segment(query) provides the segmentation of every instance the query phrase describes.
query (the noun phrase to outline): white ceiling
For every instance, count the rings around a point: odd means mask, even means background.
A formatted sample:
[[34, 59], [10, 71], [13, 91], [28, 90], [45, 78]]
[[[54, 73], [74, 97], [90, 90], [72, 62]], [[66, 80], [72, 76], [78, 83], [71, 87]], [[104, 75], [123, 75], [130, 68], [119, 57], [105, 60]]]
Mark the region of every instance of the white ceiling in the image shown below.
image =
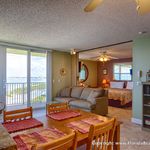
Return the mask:
[[97, 60], [97, 56], [98, 57], [102, 54], [100, 53], [106, 51], [106, 54], [115, 58], [119, 59], [128, 58], [132, 58], [132, 44], [134, 43], [130, 42], [130, 43], [122, 44], [114, 46], [112, 46], [104, 48], [98, 49], [94, 49], [89, 51], [81, 52], [79, 54], [79, 59], [92, 60]]
[[0, 0], [0, 41], [10, 42], [15, 43], [48, 48], [60, 50], [68, 50], [71, 48], [75, 48], [81, 50], [117, 43], [135, 39], [138, 35], [137, 32], [145, 30], [150, 34], [150, 14], [142, 16], [138, 16], [136, 9], [136, 5], [135, 0], [106, 0], [94, 11], [90, 13], [86, 13], [82, 10], [89, 1], [90, 0]]

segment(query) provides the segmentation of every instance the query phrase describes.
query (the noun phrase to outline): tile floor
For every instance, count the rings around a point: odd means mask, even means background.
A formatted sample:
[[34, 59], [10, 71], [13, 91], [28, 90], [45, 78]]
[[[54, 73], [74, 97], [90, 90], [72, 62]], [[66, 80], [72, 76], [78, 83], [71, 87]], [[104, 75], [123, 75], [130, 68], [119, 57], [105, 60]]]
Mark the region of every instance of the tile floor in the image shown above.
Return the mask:
[[[138, 143], [139, 142], [143, 142], [143, 144], [144, 144], [144, 141], [150, 143], [150, 136], [150, 132], [144, 131], [142, 130], [140, 125], [133, 124], [131, 121], [132, 115], [132, 110], [130, 109], [123, 109], [119, 108], [109, 107], [109, 112], [108, 116], [112, 116], [116, 117], [119, 121], [124, 122], [121, 125], [121, 142], [126, 142], [127, 144], [129, 140], [129, 142], [134, 142]], [[150, 144], [149, 145], [139, 145], [133, 143], [128, 145], [121, 145], [121, 150], [150, 150]]]

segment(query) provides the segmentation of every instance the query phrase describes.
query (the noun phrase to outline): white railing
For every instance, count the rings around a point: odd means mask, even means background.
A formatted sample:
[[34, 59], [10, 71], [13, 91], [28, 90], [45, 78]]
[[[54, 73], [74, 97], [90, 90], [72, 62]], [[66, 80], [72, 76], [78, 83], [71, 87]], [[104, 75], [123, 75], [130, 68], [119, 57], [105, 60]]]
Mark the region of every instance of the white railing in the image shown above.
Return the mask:
[[[9, 105], [22, 105], [27, 103], [27, 83], [6, 83], [6, 104]], [[31, 87], [30, 98], [31, 96], [30, 100], [30, 103], [32, 103], [45, 102], [46, 100], [46, 83], [44, 82], [31, 82], [31, 86], [30, 89]]]

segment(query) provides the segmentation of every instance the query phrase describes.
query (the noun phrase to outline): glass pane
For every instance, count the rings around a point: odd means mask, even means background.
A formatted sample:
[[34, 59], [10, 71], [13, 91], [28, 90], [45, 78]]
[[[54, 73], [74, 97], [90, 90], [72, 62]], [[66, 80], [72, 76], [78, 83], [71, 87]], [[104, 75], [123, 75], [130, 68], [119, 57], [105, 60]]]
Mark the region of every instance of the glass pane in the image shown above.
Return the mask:
[[119, 76], [121, 75], [119, 74], [114, 74], [114, 80], [120, 80]]
[[128, 65], [125, 64], [121, 65], [121, 73], [130, 73], [131, 65]]
[[129, 74], [121, 74], [121, 80], [131, 80], [131, 75]]
[[31, 100], [31, 105], [35, 107], [40, 107], [45, 106], [46, 98], [46, 54], [44, 53], [40, 53], [32, 52], [31, 55], [31, 85], [30, 83], [31, 87], [31, 93], [30, 91]]
[[6, 90], [6, 102], [7, 106], [15, 106], [14, 109], [17, 109], [17, 105], [20, 105], [19, 108], [22, 107], [26, 107], [27, 103], [27, 51], [23, 50], [22, 50], [7, 48], [7, 73]]
[[119, 67], [121, 66], [117, 65], [114, 65], [114, 73], [119, 73], [120, 72]]

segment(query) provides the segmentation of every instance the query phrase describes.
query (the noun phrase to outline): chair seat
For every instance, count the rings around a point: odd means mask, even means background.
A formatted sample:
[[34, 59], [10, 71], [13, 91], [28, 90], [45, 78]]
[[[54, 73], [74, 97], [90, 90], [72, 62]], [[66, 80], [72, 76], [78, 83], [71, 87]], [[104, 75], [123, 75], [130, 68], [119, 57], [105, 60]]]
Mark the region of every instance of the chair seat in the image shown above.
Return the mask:
[[19, 121], [11, 122], [3, 123], [3, 125], [7, 130], [9, 133], [12, 133], [25, 130], [38, 127], [43, 126], [43, 123], [34, 118], [30, 118], [30, 119], [21, 120]]

